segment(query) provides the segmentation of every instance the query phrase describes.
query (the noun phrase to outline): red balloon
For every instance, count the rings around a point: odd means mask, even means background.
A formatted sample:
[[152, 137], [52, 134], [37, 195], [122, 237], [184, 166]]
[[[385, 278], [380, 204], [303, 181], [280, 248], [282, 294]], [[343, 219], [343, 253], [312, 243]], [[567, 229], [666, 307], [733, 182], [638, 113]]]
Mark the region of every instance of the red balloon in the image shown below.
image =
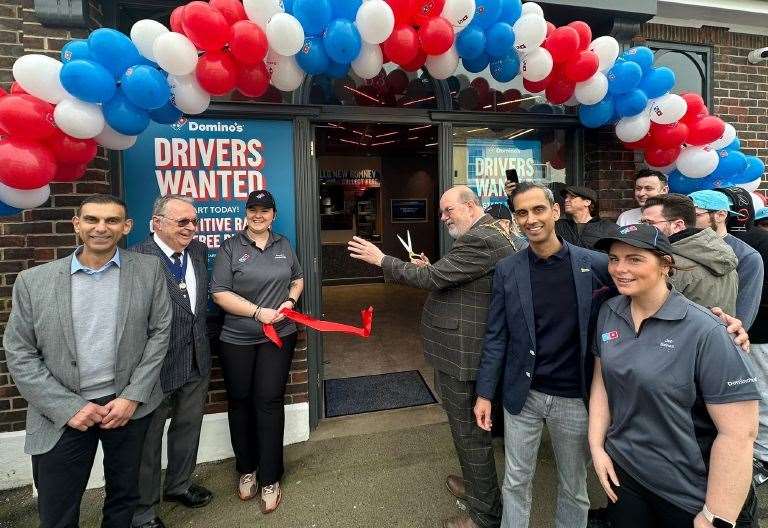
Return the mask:
[[8, 93], [6, 90], [1, 87], [0, 88], [0, 97], [2, 97], [9, 94]]
[[400, 94], [404, 93], [408, 86], [409, 82], [408, 76], [403, 70], [395, 69], [386, 75], [386, 83], [389, 88], [390, 93], [395, 94]]
[[269, 86], [270, 75], [265, 63], [262, 61], [254, 65], [246, 65], [240, 64], [237, 79], [237, 89], [244, 95], [248, 97], [255, 98], [261, 97], [266, 91]]
[[441, 13], [445, 4], [445, 0], [416, 0], [412, 2], [412, 8], [413, 12], [412, 21], [415, 25], [419, 26], [425, 24], [430, 18], [438, 17]]
[[454, 40], [454, 32], [453, 27], [449, 21], [442, 17], [434, 17], [425, 21], [418, 31], [421, 46], [425, 53], [429, 55], [439, 55], [449, 50], [453, 44]]
[[686, 143], [699, 146], [708, 144], [714, 142], [722, 136], [725, 130], [725, 124], [720, 118], [713, 116], [706, 116], [696, 121], [688, 124], [689, 134]]
[[544, 92], [552, 77], [552, 74], [541, 81], [531, 81], [523, 78], [523, 85], [526, 90], [531, 93], [535, 94]]
[[236, 62], [228, 52], [224, 51], [209, 51], [200, 57], [196, 69], [196, 77], [201, 87], [210, 94], [215, 95], [222, 95], [227, 93], [236, 87], [238, 75], [238, 66]]
[[651, 135], [649, 134], [641, 139], [635, 142], [624, 142], [623, 144], [626, 149], [631, 150], [644, 150], [651, 145]]
[[171, 13], [170, 18], [170, 26], [172, 31], [178, 33], [185, 34], [182, 26], [182, 18], [185, 5], [177, 6]]
[[70, 182], [78, 180], [84, 176], [87, 170], [87, 164], [79, 164], [73, 165], [59, 164], [58, 169], [53, 179], [56, 182]]
[[579, 34], [574, 28], [567, 26], [563, 26], [554, 30], [552, 34], [548, 37], [544, 43], [544, 47], [551, 53], [554, 63], [560, 63], [568, 61], [574, 58], [579, 50], [580, 39]]
[[231, 40], [232, 30], [225, 17], [221, 13], [210, 7], [206, 2], [194, 1], [185, 6], [181, 19], [183, 30], [187, 37], [200, 49], [208, 51], [220, 50]]
[[228, 24], [232, 25], [239, 21], [248, 19], [242, 3], [240, 0], [209, 0], [210, 7], [221, 13], [224, 17]]
[[582, 82], [587, 80], [593, 76], [598, 71], [599, 65], [599, 58], [596, 53], [588, 50], [578, 52], [578, 56], [573, 60], [568, 62], [565, 69], [565, 76], [573, 82]]
[[406, 64], [415, 59], [419, 51], [419, 41], [417, 32], [412, 26], [405, 24], [396, 24], [390, 36], [382, 44], [382, 48], [389, 60], [401, 65]]
[[229, 49], [233, 56], [240, 64], [247, 65], [256, 65], [264, 60], [268, 51], [268, 41], [265, 33], [257, 24], [247, 20], [242, 20], [235, 23], [232, 27], [232, 38], [230, 42]]
[[686, 113], [681, 120], [688, 123], [697, 121], [710, 114], [703, 99], [699, 94], [691, 93], [686, 93], [681, 96], [686, 102], [687, 106]]
[[663, 167], [671, 164], [676, 161], [682, 149], [681, 144], [675, 147], [667, 149], [661, 149], [653, 147], [649, 148], [645, 151], [645, 161], [650, 165], [657, 167]]
[[10, 90], [10, 94], [16, 94], [14, 95], [23, 94], [27, 94], [27, 93], [21, 86], [18, 82], [14, 81], [11, 86]]
[[573, 95], [575, 88], [575, 83], [560, 75], [552, 76], [552, 80], [548, 84], [545, 89], [545, 94], [548, 101], [554, 104], [562, 104], [569, 100]]
[[679, 122], [668, 125], [652, 123], [650, 134], [651, 138], [650, 142], [654, 146], [661, 149], [670, 149], [681, 145], [686, 142], [689, 132], [689, 128], [685, 123]]
[[96, 157], [98, 145], [94, 139], [77, 139], [60, 132], [45, 142], [58, 163], [72, 165], [87, 164]]
[[57, 170], [57, 163], [49, 149], [39, 142], [15, 137], [8, 137], [0, 140], [0, 182], [13, 188], [26, 190], [35, 189], [43, 186], [51, 182]]
[[416, 58], [407, 63], [400, 66], [404, 71], [411, 72], [415, 72], [424, 66], [427, 56], [427, 54], [419, 47]]
[[575, 21], [568, 24], [568, 26], [576, 30], [579, 35], [579, 43], [578, 50], [586, 50], [589, 46], [592, 40], [592, 32], [590, 26], [586, 23], [582, 21]]
[[392, 10], [395, 18], [395, 26], [402, 24], [409, 24], [413, 18], [414, 12], [414, 0], [385, 0]]
[[556, 28], [556, 26], [552, 23], [548, 21], [546, 22], [547, 30], [546, 37], [549, 37]]
[[16, 137], [35, 140], [40, 140], [50, 137], [58, 131], [53, 120], [54, 105], [27, 94], [13, 94], [0, 98], [0, 127], [8, 133]]

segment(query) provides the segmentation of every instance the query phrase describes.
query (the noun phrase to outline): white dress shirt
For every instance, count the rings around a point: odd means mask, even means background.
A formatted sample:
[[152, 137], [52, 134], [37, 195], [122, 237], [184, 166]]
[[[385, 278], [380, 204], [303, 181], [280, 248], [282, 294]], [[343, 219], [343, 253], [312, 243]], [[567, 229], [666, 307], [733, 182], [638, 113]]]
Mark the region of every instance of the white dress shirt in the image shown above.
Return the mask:
[[[190, 259], [187, 255], [187, 265], [185, 275], [186, 290], [190, 301], [191, 310], [193, 314], [195, 313], [196, 293], [196, 279], [194, 269]], [[162, 241], [156, 233], [153, 233], [153, 238], [156, 243], [164, 253], [171, 261], [173, 260], [172, 255], [176, 252]], [[186, 251], [185, 249], [184, 251], [180, 252], [182, 261], [183, 261]]]

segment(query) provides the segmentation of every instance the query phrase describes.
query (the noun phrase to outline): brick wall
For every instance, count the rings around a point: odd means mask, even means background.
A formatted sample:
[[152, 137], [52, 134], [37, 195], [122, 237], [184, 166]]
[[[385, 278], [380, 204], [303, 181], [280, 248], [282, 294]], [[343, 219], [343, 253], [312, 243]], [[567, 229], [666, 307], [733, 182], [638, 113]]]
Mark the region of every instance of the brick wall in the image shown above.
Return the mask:
[[[711, 27], [691, 28], [644, 24], [635, 40], [638, 45], [648, 40], [712, 46], [714, 67], [712, 78], [714, 105], [710, 112], [735, 126], [744, 153], [768, 160], [768, 65], [764, 63], [753, 65], [748, 63], [747, 56], [751, 50], [768, 46], [768, 36], [761, 36], [731, 33], [727, 29]], [[635, 207], [632, 189], [634, 172], [643, 166], [642, 156], [626, 150], [616, 139], [611, 128], [597, 131], [588, 131], [586, 139], [585, 171], [588, 183], [599, 191], [601, 199], [600, 207], [602, 216], [615, 218], [624, 209]]]
[[[0, 336], [3, 332], [11, 309], [12, 285], [18, 273], [27, 268], [68, 255], [76, 245], [71, 218], [83, 197], [96, 192], [111, 192], [109, 165], [104, 149], [100, 149], [98, 157], [93, 162], [84, 178], [78, 182], [52, 184], [52, 198], [41, 207], [13, 216], [0, 218]], [[31, 0], [0, 0], [0, 86], [8, 90], [12, 82], [12, 66], [16, 58], [27, 53], [44, 53], [58, 58], [61, 47], [71, 39], [87, 37], [88, 29], [65, 29], [44, 27], [37, 21]], [[24, 429], [26, 402], [19, 394], [8, 372], [4, 352], [0, 346], [0, 433]], [[286, 396], [286, 403], [307, 402], [307, 357], [306, 338], [301, 334], [296, 350]], [[206, 412], [222, 412], [226, 410], [226, 395], [218, 359], [214, 358]], [[91, 1], [90, 29], [99, 28], [103, 9], [98, 1]]]

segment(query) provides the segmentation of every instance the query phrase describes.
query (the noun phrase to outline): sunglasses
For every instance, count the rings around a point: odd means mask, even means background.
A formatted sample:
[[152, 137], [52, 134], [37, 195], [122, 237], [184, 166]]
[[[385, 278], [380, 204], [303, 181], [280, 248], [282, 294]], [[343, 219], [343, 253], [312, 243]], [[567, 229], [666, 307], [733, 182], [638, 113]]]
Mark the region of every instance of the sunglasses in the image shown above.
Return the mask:
[[182, 228], [186, 226], [191, 223], [193, 226], [197, 226], [198, 222], [198, 218], [194, 217], [195, 218], [182, 218], [178, 219], [169, 217], [164, 215], [156, 215], [176, 223], [178, 227]]

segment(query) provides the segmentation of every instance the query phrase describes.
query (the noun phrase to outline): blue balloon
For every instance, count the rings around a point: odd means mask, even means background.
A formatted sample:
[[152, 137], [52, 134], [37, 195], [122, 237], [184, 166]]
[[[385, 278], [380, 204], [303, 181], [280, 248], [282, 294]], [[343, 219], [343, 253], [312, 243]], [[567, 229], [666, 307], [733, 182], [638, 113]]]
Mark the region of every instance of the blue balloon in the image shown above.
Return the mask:
[[61, 51], [61, 62], [65, 64], [75, 60], [93, 60], [93, 59], [86, 40], [73, 40], [64, 45]]
[[65, 64], [60, 71], [60, 80], [64, 88], [72, 95], [81, 100], [92, 103], [102, 103], [108, 101], [114, 96], [116, 88], [115, 80], [111, 73], [98, 63], [88, 60], [74, 60]]
[[658, 98], [667, 93], [675, 86], [676, 78], [674, 73], [669, 67], [661, 67], [657, 68], [652, 68], [645, 72], [641, 81], [639, 87], [650, 99]]
[[473, 73], [478, 73], [484, 70], [489, 64], [490, 60], [490, 56], [485, 52], [481, 52], [479, 56], [472, 59], [463, 58], [462, 63], [464, 67], [468, 72]]
[[638, 87], [642, 77], [642, 69], [639, 64], [631, 61], [626, 61], [619, 59], [608, 72], [607, 75], [609, 82], [608, 92], [612, 94], [623, 94], [631, 91]]
[[[765, 164], [760, 158], [753, 156], [745, 156], [746, 166], [742, 172], [733, 178], [733, 183], [738, 184], [751, 182], [762, 177], [765, 171]], [[730, 153], [734, 154], [735, 150]]]
[[329, 65], [329, 59], [320, 37], [310, 37], [305, 40], [304, 45], [301, 50], [297, 53], [295, 57], [298, 64], [306, 73], [313, 75], [317, 75], [326, 71]]
[[142, 58], [133, 42], [126, 36], [118, 31], [108, 28], [99, 28], [91, 33], [88, 39], [88, 44], [90, 52], [94, 59], [112, 73], [116, 79], [120, 78], [128, 68], [142, 62]]
[[472, 23], [477, 25], [483, 29], [487, 29], [499, 19], [502, 9], [501, 0], [476, 0], [476, 8], [474, 17]]
[[690, 178], [685, 176], [677, 170], [674, 170], [667, 175], [669, 189], [672, 192], [686, 195], [696, 191], [708, 188], [706, 180], [709, 178]]
[[151, 110], [163, 107], [169, 101], [171, 94], [169, 86], [165, 77], [158, 70], [146, 65], [138, 65], [128, 69], [121, 79], [121, 89], [123, 93], [133, 105], [146, 110]]
[[8, 216], [15, 215], [21, 212], [23, 210], [8, 205], [0, 201], [0, 216]]
[[339, 63], [351, 63], [358, 55], [362, 45], [362, 41], [359, 32], [352, 21], [344, 19], [336, 19], [331, 22], [327, 29], [323, 38], [323, 44], [328, 57], [332, 60]]
[[293, 14], [293, 8], [294, 0], [283, 0], [284, 11], [289, 14]]
[[486, 33], [478, 26], [471, 24], [456, 36], [456, 49], [459, 56], [464, 59], [477, 59], [483, 52], [486, 45]]
[[501, 0], [501, 12], [498, 19], [511, 25], [515, 23], [520, 18], [522, 11], [522, 5], [521, 0]]
[[733, 142], [725, 147], [725, 150], [730, 150], [728, 151], [735, 150], [740, 150], [741, 148], [741, 143], [739, 139], [735, 138]]
[[312, 36], [321, 35], [332, 19], [333, 13], [330, 3], [326, 0], [294, 0], [293, 5], [293, 15], [301, 24], [306, 36]]
[[491, 75], [497, 82], [508, 82], [512, 80], [518, 75], [520, 68], [520, 63], [519, 58], [516, 52], [514, 51], [504, 56], [493, 58], [490, 63], [490, 69]]
[[332, 11], [332, 17], [335, 19], [341, 18], [353, 21], [356, 19], [356, 14], [362, 3], [362, 0], [330, 0], [330, 3]]
[[327, 68], [324, 73], [331, 78], [340, 79], [345, 77], [349, 71], [350, 65], [349, 63], [339, 63], [329, 59], [329, 63]]
[[165, 105], [160, 108], [152, 110], [149, 113], [151, 120], [161, 124], [174, 124], [182, 117], [183, 113], [179, 109], [175, 107], [171, 101], [168, 101]]
[[105, 119], [111, 128], [124, 135], [135, 135], [139, 134], [145, 130], [149, 124], [150, 118], [148, 112], [132, 104], [122, 92], [118, 90], [113, 98], [109, 101], [103, 104], [102, 108]]
[[497, 22], [486, 30], [486, 44], [485, 49], [487, 53], [493, 57], [500, 57], [508, 54], [513, 48], [515, 40], [515, 36], [511, 25], [505, 22]]
[[744, 172], [747, 167], [748, 163], [747, 157], [739, 151], [730, 151], [722, 149], [718, 151], [719, 160], [718, 165], [714, 171], [709, 175], [715, 179], [730, 180]]
[[648, 98], [642, 90], [636, 89], [616, 98], [615, 102], [617, 114], [623, 117], [634, 116], [642, 112], [646, 107], [648, 102]]
[[638, 46], [629, 49], [622, 54], [623, 59], [634, 62], [641, 66], [642, 70], [645, 72], [652, 68], [654, 61], [654, 52], [647, 47], [643, 46]]
[[594, 105], [580, 105], [579, 110], [579, 117], [582, 124], [588, 128], [598, 128], [607, 124], [612, 118], [614, 114], [614, 102], [612, 98], [606, 97], [601, 101]]

